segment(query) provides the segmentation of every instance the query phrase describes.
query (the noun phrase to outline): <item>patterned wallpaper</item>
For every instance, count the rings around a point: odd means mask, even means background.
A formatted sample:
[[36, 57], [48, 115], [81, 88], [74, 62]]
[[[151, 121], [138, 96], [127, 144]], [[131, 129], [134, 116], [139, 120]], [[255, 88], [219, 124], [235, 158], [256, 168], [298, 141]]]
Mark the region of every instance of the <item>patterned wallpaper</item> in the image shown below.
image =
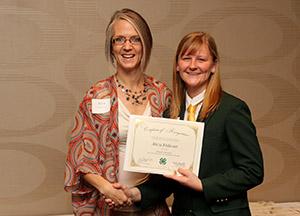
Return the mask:
[[251, 108], [265, 160], [265, 180], [262, 185], [250, 191], [251, 201], [268, 200], [281, 202], [300, 201], [300, 85], [300, 46], [300, 0], [254, 0], [250, 1], [240, 0], [154, 0], [148, 1], [134, 0], [130, 1], [120, 0], [0, 0], [0, 95], [2, 103], [0, 109], [0, 215], [42, 215], [71, 213], [70, 194], [63, 191], [63, 178], [65, 154], [75, 111], [85, 92], [95, 82], [115, 72], [106, 61], [104, 55], [105, 28], [113, 12], [124, 7], [135, 9], [145, 17], [151, 27], [154, 39], [154, 49], [148, 72], [171, 86], [171, 72], [173, 57], [177, 44], [183, 35], [191, 31], [208, 31], [215, 37], [221, 54], [221, 70], [224, 89], [244, 99]]

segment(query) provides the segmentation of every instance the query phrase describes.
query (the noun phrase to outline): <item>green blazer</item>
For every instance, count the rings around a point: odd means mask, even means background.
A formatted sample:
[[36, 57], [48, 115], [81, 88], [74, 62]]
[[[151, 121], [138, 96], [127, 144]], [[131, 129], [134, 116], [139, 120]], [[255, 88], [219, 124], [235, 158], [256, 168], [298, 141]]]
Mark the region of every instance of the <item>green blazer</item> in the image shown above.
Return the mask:
[[[250, 110], [245, 102], [223, 91], [218, 109], [204, 121], [205, 125], [202, 150], [200, 168], [198, 176], [201, 180], [203, 185], [203, 191], [199, 192], [186, 187], [172, 180], [167, 179], [160, 175], [151, 175], [150, 180], [137, 187], [141, 190], [142, 200], [139, 204], [145, 209], [154, 203], [167, 197], [172, 193], [174, 194], [174, 201], [172, 207], [172, 214], [178, 216], [190, 215], [203, 216], [217, 215], [220, 216], [247, 216], [251, 215], [250, 213], [247, 195], [248, 190], [262, 183], [264, 174], [263, 169], [263, 161], [262, 154], [256, 134], [256, 130], [251, 118]], [[184, 119], [185, 103], [181, 106], [180, 119]]]

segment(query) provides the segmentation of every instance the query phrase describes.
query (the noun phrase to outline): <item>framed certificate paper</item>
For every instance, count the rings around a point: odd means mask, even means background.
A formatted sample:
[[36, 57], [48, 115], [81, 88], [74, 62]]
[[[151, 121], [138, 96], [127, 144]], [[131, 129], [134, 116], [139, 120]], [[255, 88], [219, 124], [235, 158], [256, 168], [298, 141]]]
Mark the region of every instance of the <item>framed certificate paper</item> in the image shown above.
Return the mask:
[[180, 167], [189, 169], [197, 175], [199, 170], [203, 137], [204, 123], [179, 120], [172, 119], [148, 117], [144, 116], [131, 115], [130, 117], [127, 140], [124, 166], [124, 170], [128, 171], [148, 173], [165, 174], [173, 173]]

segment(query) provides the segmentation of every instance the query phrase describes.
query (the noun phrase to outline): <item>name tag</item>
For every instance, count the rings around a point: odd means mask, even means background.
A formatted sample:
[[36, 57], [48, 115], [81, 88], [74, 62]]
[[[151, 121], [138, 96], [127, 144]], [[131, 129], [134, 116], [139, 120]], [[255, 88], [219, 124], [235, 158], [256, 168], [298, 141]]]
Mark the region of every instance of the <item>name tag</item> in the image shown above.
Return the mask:
[[105, 98], [107, 99], [92, 99], [92, 113], [95, 114], [99, 114], [109, 112], [110, 108], [110, 98]]

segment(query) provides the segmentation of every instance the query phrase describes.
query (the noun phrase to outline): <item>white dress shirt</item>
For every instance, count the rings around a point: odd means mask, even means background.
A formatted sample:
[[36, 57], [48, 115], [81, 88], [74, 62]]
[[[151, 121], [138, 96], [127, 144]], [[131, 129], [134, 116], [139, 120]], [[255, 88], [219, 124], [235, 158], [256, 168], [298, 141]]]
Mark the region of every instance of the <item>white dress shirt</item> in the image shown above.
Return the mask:
[[195, 112], [195, 119], [197, 119], [202, 106], [203, 101], [205, 92], [205, 90], [203, 91], [199, 94], [196, 96], [192, 98], [189, 96], [187, 92], [186, 93], [186, 108], [184, 116], [184, 120], [187, 120], [188, 112], [187, 113], [187, 109], [191, 103], [192, 106], [193, 105], [199, 104], [198, 105]]

